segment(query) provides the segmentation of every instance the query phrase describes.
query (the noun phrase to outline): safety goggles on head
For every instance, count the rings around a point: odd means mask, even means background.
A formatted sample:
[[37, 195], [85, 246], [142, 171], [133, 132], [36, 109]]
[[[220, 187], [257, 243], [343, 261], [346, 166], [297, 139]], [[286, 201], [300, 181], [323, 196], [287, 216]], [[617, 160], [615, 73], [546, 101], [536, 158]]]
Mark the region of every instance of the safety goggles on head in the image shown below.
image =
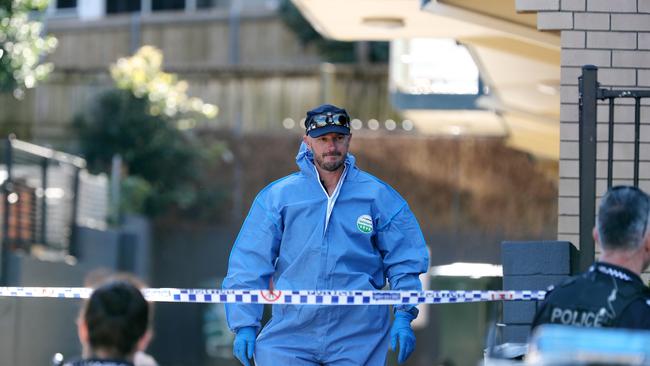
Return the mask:
[[312, 116], [308, 122], [307, 126], [307, 132], [319, 128], [323, 127], [327, 125], [334, 125], [349, 128], [350, 119], [348, 115], [344, 113], [329, 113], [319, 114]]

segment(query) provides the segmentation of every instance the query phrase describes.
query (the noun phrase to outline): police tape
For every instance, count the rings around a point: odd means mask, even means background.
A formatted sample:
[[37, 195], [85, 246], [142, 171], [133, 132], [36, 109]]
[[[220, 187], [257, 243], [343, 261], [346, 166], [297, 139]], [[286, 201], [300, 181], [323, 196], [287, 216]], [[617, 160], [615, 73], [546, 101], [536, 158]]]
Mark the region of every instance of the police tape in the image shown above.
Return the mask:
[[[204, 289], [152, 288], [143, 288], [142, 292], [146, 299], [153, 302], [198, 303], [235, 303], [268, 304], [323, 305], [381, 305], [463, 303], [494, 301], [520, 301], [543, 300], [545, 295], [546, 291], [481, 291], [473, 290], [405, 291], [360, 291], [338, 290], [239, 290]], [[89, 298], [93, 290], [89, 288], [73, 287], [0, 287], [0, 297], [37, 298], [60, 298], [83, 299]]]

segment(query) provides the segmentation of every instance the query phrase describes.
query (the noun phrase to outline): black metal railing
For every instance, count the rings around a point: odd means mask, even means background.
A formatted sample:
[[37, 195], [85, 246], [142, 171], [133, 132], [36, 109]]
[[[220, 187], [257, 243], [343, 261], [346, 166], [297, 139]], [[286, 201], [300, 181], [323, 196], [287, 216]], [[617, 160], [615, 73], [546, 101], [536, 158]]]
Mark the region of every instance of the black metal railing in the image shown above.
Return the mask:
[[580, 193], [579, 204], [580, 208], [579, 231], [580, 252], [579, 261], [580, 270], [586, 270], [593, 261], [595, 256], [595, 250], [592, 235], [596, 214], [597, 144], [598, 100], [608, 100], [608, 127], [607, 150], [607, 189], [611, 188], [613, 184], [614, 174], [615, 113], [616, 99], [634, 99], [634, 143], [632, 185], [639, 187], [640, 146], [641, 126], [641, 99], [650, 97], [650, 90], [614, 90], [601, 88], [597, 80], [597, 67], [588, 64], [582, 67], [582, 74], [579, 79], [579, 168], [580, 172], [579, 185]]
[[12, 251], [21, 251], [32, 254], [36, 248], [52, 257], [64, 258], [69, 255], [76, 255], [76, 228], [80, 221], [84, 223], [91, 221], [96, 224], [106, 223], [105, 213], [108, 205], [108, 186], [105, 177], [91, 175], [85, 170], [86, 163], [84, 159], [79, 157], [9, 137], [4, 142], [4, 147], [0, 152], [3, 162], [0, 166], [1, 202], [0, 209], [2, 249], [0, 253], [2, 257], [0, 278], [5, 279], [6, 273], [8, 253]]
[[79, 175], [87, 163], [82, 158], [9, 137], [5, 140], [2, 191], [3, 203], [2, 208], [2, 237], [3, 247], [10, 250], [30, 250], [32, 245], [38, 244], [58, 250], [69, 250], [74, 239], [74, 234], [70, 227], [76, 225], [79, 182]]

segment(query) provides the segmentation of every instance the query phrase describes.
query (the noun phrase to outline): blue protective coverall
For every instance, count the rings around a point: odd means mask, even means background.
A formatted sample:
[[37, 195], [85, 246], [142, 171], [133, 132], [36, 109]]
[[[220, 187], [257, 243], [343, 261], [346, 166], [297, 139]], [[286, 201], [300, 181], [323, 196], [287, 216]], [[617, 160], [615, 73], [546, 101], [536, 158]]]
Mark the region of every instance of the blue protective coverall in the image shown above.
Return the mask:
[[[270, 184], [258, 194], [236, 240], [230, 256], [228, 274], [223, 283], [223, 289], [268, 289], [271, 277], [278, 290], [381, 290], [388, 278], [392, 290], [422, 290], [418, 275], [428, 270], [428, 252], [418, 223], [404, 199], [390, 186], [356, 167], [354, 156], [347, 154], [346, 167], [336, 191], [329, 200], [336, 199], [328, 218], [328, 196], [318, 178], [312, 155], [303, 142], [296, 158], [300, 171]], [[390, 315], [388, 306], [362, 306], [273, 305], [272, 318], [257, 337], [255, 348], [255, 360], [258, 365], [307, 365], [315, 363], [338, 365], [384, 365], [387, 351]], [[234, 331], [247, 326], [260, 327], [263, 309], [261, 304], [226, 304], [228, 326]]]

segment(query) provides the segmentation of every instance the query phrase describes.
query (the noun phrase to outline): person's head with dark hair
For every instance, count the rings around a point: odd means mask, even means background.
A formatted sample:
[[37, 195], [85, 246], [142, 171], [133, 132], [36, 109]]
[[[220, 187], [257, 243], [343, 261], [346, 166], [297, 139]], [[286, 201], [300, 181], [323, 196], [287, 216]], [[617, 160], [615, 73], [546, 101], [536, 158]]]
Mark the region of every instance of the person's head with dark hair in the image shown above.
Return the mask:
[[607, 192], [600, 203], [597, 223], [593, 233], [595, 241], [599, 244], [602, 250], [601, 261], [623, 266], [637, 273], [641, 273], [650, 263], [650, 233], [648, 233], [650, 216], [650, 197], [644, 192], [638, 188], [626, 186], [615, 186]]
[[150, 338], [149, 325], [149, 305], [138, 288], [129, 281], [121, 280], [113, 280], [105, 283], [95, 289], [84, 305], [78, 323], [79, 337], [84, 349], [84, 358], [109, 359], [119, 359], [132, 361], [134, 353], [145, 348]]

